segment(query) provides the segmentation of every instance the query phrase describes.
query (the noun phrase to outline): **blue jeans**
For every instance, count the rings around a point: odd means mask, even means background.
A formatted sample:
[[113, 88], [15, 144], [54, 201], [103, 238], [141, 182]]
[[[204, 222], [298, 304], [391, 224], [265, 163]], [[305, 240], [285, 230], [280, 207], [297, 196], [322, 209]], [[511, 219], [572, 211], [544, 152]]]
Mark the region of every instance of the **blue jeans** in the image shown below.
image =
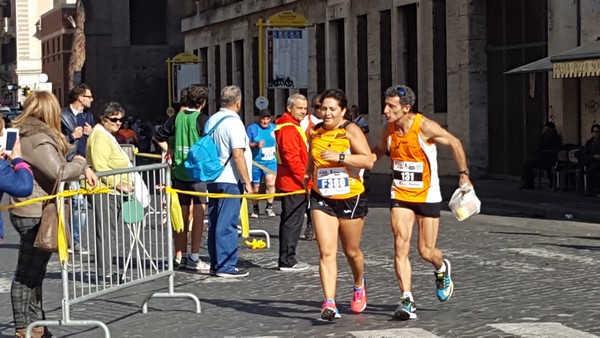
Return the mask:
[[87, 202], [83, 195], [76, 195], [71, 198], [72, 218], [72, 227], [73, 237], [74, 243], [80, 243], [80, 236], [81, 228], [86, 226], [86, 216]]
[[[81, 228], [86, 226], [86, 217], [87, 201], [83, 195], [76, 195], [71, 198], [72, 221], [71, 219], [73, 238], [74, 244], [80, 243], [80, 236]], [[69, 188], [75, 190], [79, 190], [80, 186], [79, 182], [69, 182]]]
[[[211, 197], [209, 200], [209, 218], [208, 247], [210, 258], [210, 264], [211, 270], [217, 273], [222, 272], [231, 272], [235, 270], [238, 259], [238, 232], [237, 228], [241, 203], [241, 198], [226, 198], [220, 199]], [[242, 184], [224, 183], [211, 183], [206, 186], [209, 193], [242, 194], [243, 188]]]

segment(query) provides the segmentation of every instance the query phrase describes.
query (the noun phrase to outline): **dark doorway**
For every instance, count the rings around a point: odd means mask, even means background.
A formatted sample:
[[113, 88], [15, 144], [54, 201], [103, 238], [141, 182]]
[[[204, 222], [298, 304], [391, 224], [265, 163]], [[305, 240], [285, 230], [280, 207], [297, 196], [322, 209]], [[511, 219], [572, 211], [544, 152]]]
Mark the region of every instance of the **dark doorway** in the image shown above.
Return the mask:
[[506, 175], [515, 176], [520, 175], [522, 163], [534, 147], [543, 125], [548, 119], [547, 103], [548, 99], [548, 73], [517, 74], [503, 75], [506, 71], [547, 56], [547, 21], [548, 9], [546, 0], [532, 0], [528, 1], [512, 0], [487, 0], [488, 71], [488, 110], [489, 154], [489, 174], [502, 176]]

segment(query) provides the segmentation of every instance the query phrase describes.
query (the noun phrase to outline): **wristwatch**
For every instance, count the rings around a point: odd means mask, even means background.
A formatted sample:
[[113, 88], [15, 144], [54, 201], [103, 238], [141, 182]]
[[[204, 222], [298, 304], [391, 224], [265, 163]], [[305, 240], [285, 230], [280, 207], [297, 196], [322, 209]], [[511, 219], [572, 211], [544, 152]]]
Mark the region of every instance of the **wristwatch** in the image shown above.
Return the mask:
[[343, 163], [345, 159], [345, 155], [344, 153], [340, 153], [339, 156], [339, 164], [342, 164]]
[[462, 174], [469, 176], [469, 170], [467, 169], [463, 170], [461, 170], [457, 173]]

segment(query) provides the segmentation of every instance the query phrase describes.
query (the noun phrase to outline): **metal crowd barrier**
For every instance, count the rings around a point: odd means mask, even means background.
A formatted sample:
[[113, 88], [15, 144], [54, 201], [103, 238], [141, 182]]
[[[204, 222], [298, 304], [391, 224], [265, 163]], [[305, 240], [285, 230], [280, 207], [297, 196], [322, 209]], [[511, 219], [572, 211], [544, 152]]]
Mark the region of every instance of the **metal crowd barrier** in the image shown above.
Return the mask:
[[[155, 292], [146, 297], [142, 305], [142, 312], [147, 314], [149, 301], [153, 298], [189, 298], [195, 302], [197, 314], [201, 312], [201, 306], [198, 297], [191, 293], [182, 293], [174, 291], [173, 240], [170, 213], [166, 208], [170, 203], [170, 196], [165, 191], [165, 187], [170, 186], [170, 171], [167, 164], [153, 164], [97, 173], [101, 183], [116, 179], [130, 179], [131, 186], [139, 186], [135, 180], [143, 179], [150, 195], [146, 207], [132, 194], [117, 193], [115, 189], [108, 193], [83, 195], [65, 198], [64, 203], [82, 207], [72, 209], [63, 216], [71, 227], [76, 217], [80, 222], [80, 251], [71, 249], [68, 261], [61, 264], [62, 287], [63, 291], [61, 320], [44, 320], [31, 323], [26, 330], [29, 338], [33, 328], [39, 326], [96, 326], [102, 329], [106, 337], [110, 337], [110, 332], [106, 324], [99, 320], [71, 318], [71, 306], [92, 299], [126, 288], [168, 276], [167, 292]], [[74, 243], [73, 232], [71, 228], [71, 243]]]

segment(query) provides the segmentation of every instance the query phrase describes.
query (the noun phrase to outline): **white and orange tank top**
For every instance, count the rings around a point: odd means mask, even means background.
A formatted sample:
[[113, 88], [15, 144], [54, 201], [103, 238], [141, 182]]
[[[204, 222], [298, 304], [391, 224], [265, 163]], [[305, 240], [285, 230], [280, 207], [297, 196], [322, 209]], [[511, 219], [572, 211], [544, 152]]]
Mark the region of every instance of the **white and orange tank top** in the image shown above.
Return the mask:
[[344, 163], [335, 162], [324, 160], [320, 157], [323, 150], [329, 149], [340, 153], [351, 154], [350, 141], [346, 135], [345, 123], [341, 128], [333, 130], [325, 130], [321, 124], [317, 124], [311, 133], [310, 149], [312, 158], [314, 163], [313, 184], [313, 189], [322, 196], [332, 199], [345, 199], [360, 195], [364, 192], [364, 187], [362, 177], [363, 170], [349, 166]]
[[391, 190], [391, 198], [397, 200], [416, 203], [438, 203], [442, 200], [439, 182], [437, 159], [437, 150], [434, 142], [429, 143], [422, 139], [420, 132], [422, 114], [416, 114], [415, 118], [407, 134], [401, 135], [397, 132], [393, 123], [389, 123], [388, 149], [390, 156], [393, 173], [393, 178]]

